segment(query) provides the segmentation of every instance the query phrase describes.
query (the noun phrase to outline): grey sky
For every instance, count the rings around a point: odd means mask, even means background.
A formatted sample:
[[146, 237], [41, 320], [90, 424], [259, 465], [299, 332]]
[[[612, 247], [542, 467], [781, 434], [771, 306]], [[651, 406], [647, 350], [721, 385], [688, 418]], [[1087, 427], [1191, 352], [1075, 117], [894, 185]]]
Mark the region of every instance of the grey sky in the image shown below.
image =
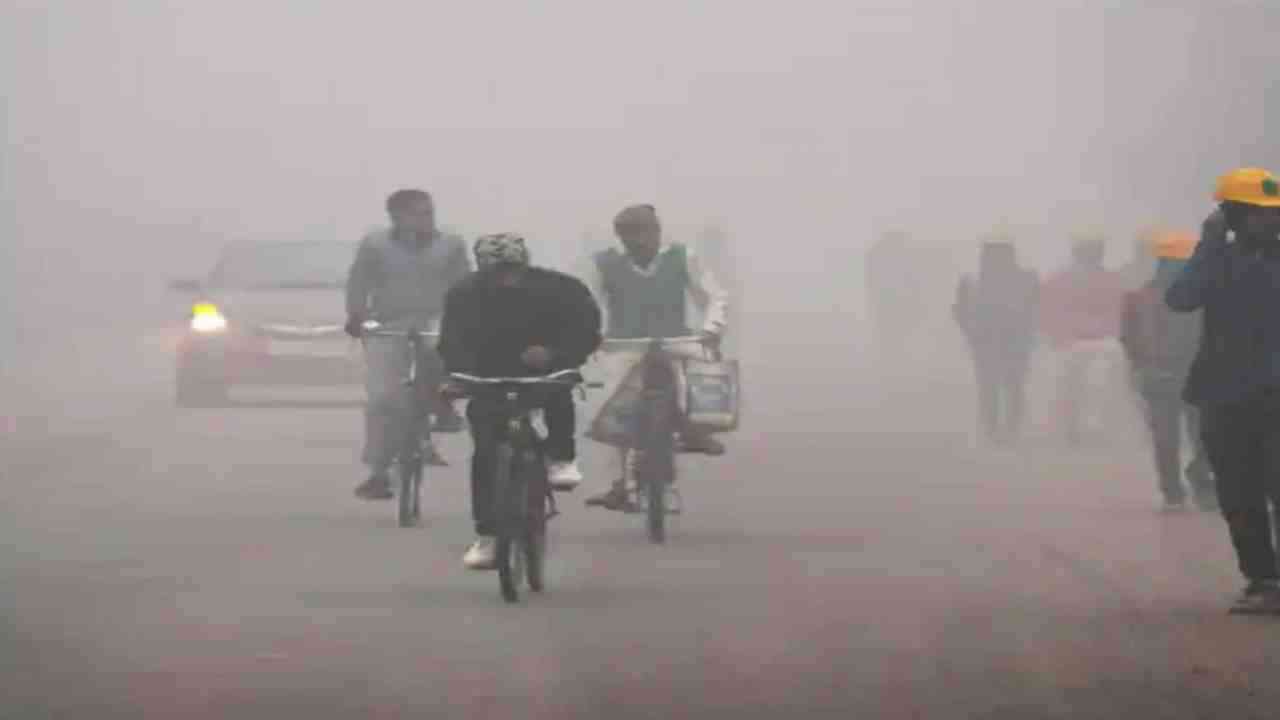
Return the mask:
[[[199, 254], [220, 237], [351, 235], [380, 220], [380, 200], [393, 186], [422, 184], [437, 193], [445, 220], [470, 232], [507, 228], [526, 230], [559, 258], [587, 227], [604, 228], [616, 207], [633, 201], [656, 201], [675, 227], [692, 227], [714, 218], [728, 222], [758, 256], [798, 271], [812, 256], [771, 241], [794, 235], [814, 252], [860, 245], [886, 226], [900, 226], [967, 251], [967, 238], [1003, 218], [1040, 236], [1050, 227], [1105, 224], [1121, 237], [1156, 213], [1194, 223], [1214, 173], [1248, 157], [1274, 162], [1275, 148], [1261, 144], [1262, 110], [1275, 14], [1247, 2], [1206, 13], [1194, 3], [891, 2], [497, 2], [73, 1], [6, 3], [6, 218], [20, 245], [74, 243], [79, 223], [109, 217], [154, 228], [180, 249]], [[129, 245], [116, 242], [111, 262], [129, 258]]]

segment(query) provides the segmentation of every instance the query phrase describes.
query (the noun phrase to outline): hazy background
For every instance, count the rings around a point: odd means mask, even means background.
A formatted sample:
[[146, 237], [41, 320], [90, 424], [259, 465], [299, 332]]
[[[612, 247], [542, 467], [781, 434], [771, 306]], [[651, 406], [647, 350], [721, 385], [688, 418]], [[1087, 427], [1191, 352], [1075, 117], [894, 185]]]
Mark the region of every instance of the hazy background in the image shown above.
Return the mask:
[[541, 260], [562, 265], [579, 256], [589, 230], [603, 243], [612, 213], [626, 202], [653, 201], [676, 234], [687, 237], [706, 222], [723, 222], [739, 247], [752, 310], [809, 314], [814, 335], [848, 325], [860, 302], [860, 250], [884, 228], [905, 228], [937, 249], [938, 268], [921, 268], [944, 299], [955, 268], [972, 263], [975, 235], [1003, 220], [1018, 229], [1024, 252], [1040, 266], [1062, 259], [1064, 235], [1075, 226], [1103, 226], [1113, 235], [1112, 259], [1126, 259], [1133, 230], [1153, 219], [1192, 225], [1204, 214], [1214, 175], [1241, 163], [1280, 166], [1280, 150], [1263, 137], [1269, 108], [1276, 117], [1274, 14], [1259, 3], [909, 2], [538, 2], [8, 1], [0, 24], [4, 113], [2, 234], [7, 345], [32, 346], [50, 322], [97, 327], [134, 315], [137, 303], [169, 312], [162, 286], [171, 276], [201, 274], [224, 241], [235, 238], [353, 238], [382, 219], [381, 199], [396, 186], [423, 186], [436, 194], [443, 221], [468, 234], [514, 228], [529, 233]]
[[[1039, 352], [1032, 369], [1027, 440], [1016, 450], [974, 448], [970, 362], [947, 314], [958, 273], [975, 265], [978, 234], [1008, 222], [1029, 262], [1044, 273], [1063, 261], [1074, 228], [1100, 226], [1111, 235], [1111, 264], [1127, 261], [1134, 230], [1153, 221], [1196, 227], [1218, 174], [1243, 163], [1280, 168], [1280, 148], [1263, 134], [1279, 120], [1280, 13], [1261, 2], [721, 0], [366, 1], [334, 0], [0, 0], [0, 184], [0, 622], [0, 716], [214, 718], [436, 717], [452, 703], [474, 718], [680, 717], [1275, 718], [1280, 701], [1275, 633], [1223, 612], [1240, 585], [1222, 518], [1208, 512], [1163, 516], [1134, 398], [1113, 392], [1130, 425], [1081, 452], [1058, 447], [1048, 423], [1053, 353]], [[356, 502], [361, 419], [358, 409], [174, 409], [172, 331], [189, 318], [191, 298], [165, 289], [171, 278], [200, 276], [230, 239], [355, 239], [383, 219], [383, 197], [402, 185], [432, 190], [444, 223], [467, 234], [514, 229], [530, 235], [538, 262], [565, 265], [608, 241], [610, 218], [624, 203], [656, 202], [673, 237], [689, 239], [711, 221], [729, 230], [743, 284], [744, 421], [723, 458], [681, 457], [682, 514], [664, 548], [646, 544], [640, 522], [580, 507], [616, 473], [611, 449], [582, 442], [586, 483], [555, 522], [549, 593], [505, 608], [490, 575], [462, 572], [458, 561], [471, 538], [465, 434], [439, 438], [452, 467], [428, 476], [423, 529], [399, 530], [387, 505]], [[861, 253], [886, 229], [905, 229], [931, 250], [902, 279], [935, 309], [907, 356], [866, 364]]]

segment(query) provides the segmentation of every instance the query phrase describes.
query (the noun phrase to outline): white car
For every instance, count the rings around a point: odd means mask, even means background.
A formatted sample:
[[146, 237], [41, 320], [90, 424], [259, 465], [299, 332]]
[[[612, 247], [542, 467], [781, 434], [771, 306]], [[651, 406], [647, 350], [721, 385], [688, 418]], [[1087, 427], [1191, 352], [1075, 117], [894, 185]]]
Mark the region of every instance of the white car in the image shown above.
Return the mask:
[[321, 242], [256, 242], [228, 245], [205, 280], [173, 282], [173, 288], [192, 294], [188, 326], [178, 345], [176, 361], [176, 400], [179, 405], [193, 407], [226, 405], [231, 387], [242, 385], [325, 386], [356, 384], [362, 380], [362, 366], [358, 343], [344, 333], [346, 276], [356, 249], [355, 243]]

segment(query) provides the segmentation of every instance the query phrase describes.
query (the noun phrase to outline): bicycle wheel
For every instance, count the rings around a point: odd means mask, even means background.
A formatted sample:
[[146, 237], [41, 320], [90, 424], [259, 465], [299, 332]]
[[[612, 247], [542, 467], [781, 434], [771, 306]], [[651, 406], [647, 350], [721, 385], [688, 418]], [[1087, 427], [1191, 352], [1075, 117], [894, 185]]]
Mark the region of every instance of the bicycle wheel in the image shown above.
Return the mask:
[[544, 578], [546, 543], [545, 528], [541, 530], [532, 530], [526, 534], [521, 544], [525, 558], [524, 562], [526, 579], [530, 590], [536, 593], [542, 593], [545, 587]]
[[649, 403], [644, 420], [645, 430], [641, 450], [636, 461], [636, 481], [642, 491], [646, 507], [646, 522], [649, 539], [656, 544], [665, 543], [666, 537], [667, 489], [674, 481], [675, 467], [675, 453], [670, 399], [666, 393], [655, 393]]
[[508, 443], [501, 443], [495, 452], [494, 483], [494, 520], [497, 526], [495, 556], [495, 564], [498, 572], [501, 595], [506, 602], [513, 603], [519, 599], [518, 585], [522, 581], [515, 565], [515, 557], [521, 554], [516, 542], [519, 532], [519, 511], [515, 502], [516, 492], [513, 469], [513, 447]]
[[398, 525], [402, 528], [407, 528], [415, 526], [417, 522], [419, 509], [419, 480], [421, 472], [420, 462], [404, 459], [398, 465], [400, 480], [398, 503]]
[[420, 461], [416, 466], [413, 478], [413, 491], [412, 514], [415, 524], [420, 520], [421, 512], [421, 507], [422, 481], [424, 470], [424, 465]]

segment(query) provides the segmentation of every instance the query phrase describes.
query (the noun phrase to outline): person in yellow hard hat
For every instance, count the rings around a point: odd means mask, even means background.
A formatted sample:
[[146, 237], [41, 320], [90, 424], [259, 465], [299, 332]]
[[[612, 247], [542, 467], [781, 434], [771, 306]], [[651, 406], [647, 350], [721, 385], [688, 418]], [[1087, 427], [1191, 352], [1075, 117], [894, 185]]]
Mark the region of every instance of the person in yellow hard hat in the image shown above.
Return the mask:
[[1187, 232], [1165, 231], [1148, 237], [1148, 253], [1156, 259], [1156, 268], [1145, 287], [1126, 293], [1120, 339], [1131, 368], [1135, 387], [1143, 399], [1165, 511], [1184, 510], [1187, 497], [1181, 464], [1181, 442], [1184, 425], [1192, 442], [1193, 458], [1185, 473], [1196, 505], [1207, 512], [1218, 508], [1216, 495], [1200, 438], [1199, 415], [1195, 408], [1181, 399], [1181, 392], [1200, 341], [1200, 319], [1197, 314], [1174, 314], [1164, 303], [1163, 296], [1185, 265], [1196, 244], [1194, 235]]
[[1203, 440], [1216, 481], [1218, 498], [1247, 586], [1232, 608], [1233, 613], [1280, 614], [1280, 574], [1268, 501], [1280, 501], [1280, 324], [1275, 317], [1280, 308], [1280, 183], [1270, 171], [1246, 167], [1220, 177], [1214, 197], [1221, 205], [1204, 221], [1200, 241], [1187, 264], [1168, 289], [1165, 302], [1177, 312], [1203, 311], [1202, 338], [1185, 386], [1184, 399], [1200, 408]]
[[1135, 290], [1145, 287], [1150, 281], [1158, 259], [1152, 254], [1152, 248], [1161, 238], [1167, 235], [1170, 231], [1157, 225], [1148, 225], [1140, 230], [1135, 236], [1132, 243], [1132, 253], [1129, 261], [1119, 268], [1118, 272], [1128, 290]]

